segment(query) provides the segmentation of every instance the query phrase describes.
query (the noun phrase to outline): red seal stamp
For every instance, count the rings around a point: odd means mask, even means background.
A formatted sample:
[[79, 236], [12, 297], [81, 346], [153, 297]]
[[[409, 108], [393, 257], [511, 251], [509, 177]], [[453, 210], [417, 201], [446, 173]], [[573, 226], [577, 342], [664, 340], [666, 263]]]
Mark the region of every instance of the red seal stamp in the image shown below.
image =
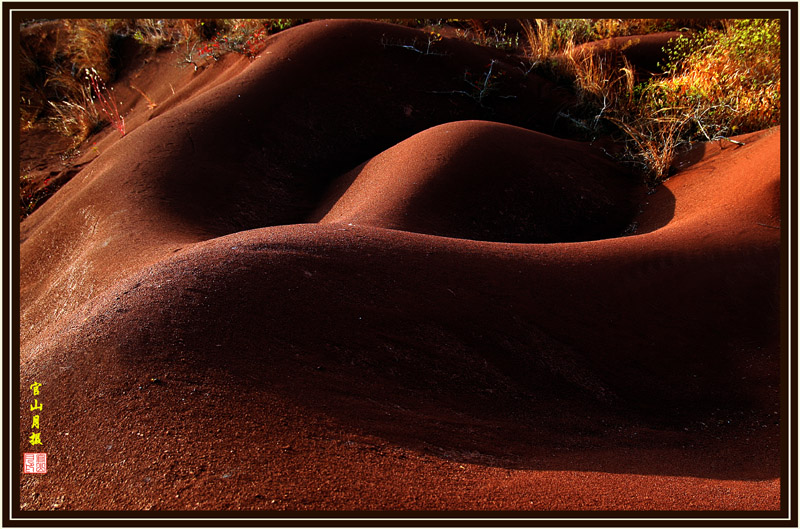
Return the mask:
[[29, 474], [45, 474], [47, 471], [47, 453], [24, 453], [24, 473]]

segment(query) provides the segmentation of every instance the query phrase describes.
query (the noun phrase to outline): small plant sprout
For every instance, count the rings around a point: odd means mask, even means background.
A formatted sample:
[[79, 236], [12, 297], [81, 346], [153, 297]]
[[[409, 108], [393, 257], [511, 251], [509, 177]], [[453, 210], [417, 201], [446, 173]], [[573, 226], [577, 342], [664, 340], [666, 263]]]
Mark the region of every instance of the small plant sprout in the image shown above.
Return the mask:
[[[467, 70], [464, 75], [464, 80], [472, 90], [435, 91], [430, 93], [443, 94], [456, 94], [466, 96], [474, 100], [482, 107], [485, 107], [484, 102], [487, 97], [497, 90], [496, 85], [497, 74], [494, 71], [494, 67], [497, 61], [493, 58], [487, 66], [488, 70], [482, 75], [477, 78], [473, 78], [472, 73]], [[517, 96], [497, 96], [502, 99], [512, 99]]]
[[93, 67], [85, 70], [87, 80], [90, 84], [94, 94], [94, 97], [97, 101], [102, 112], [107, 116], [114, 127], [120, 132], [121, 136], [125, 136], [125, 124], [123, 116], [120, 113], [111, 93], [97, 72]]
[[147, 100], [148, 104], [148, 108], [152, 110], [153, 109], [157, 107], [157, 104], [143, 91], [134, 85], [130, 83], [130, 87], [135, 90]]
[[489, 94], [494, 89], [492, 79], [493, 71], [496, 60], [492, 59], [488, 66], [488, 71], [484, 74], [482, 79], [473, 80], [470, 73], [466, 70], [464, 77], [464, 81], [471, 86], [473, 90], [471, 94], [467, 94], [474, 98], [480, 105]]
[[391, 47], [396, 47], [414, 52], [426, 56], [446, 56], [448, 53], [441, 53], [433, 51], [434, 46], [442, 40], [442, 36], [438, 33], [434, 31], [428, 33], [426, 40], [419, 44], [418, 42], [418, 38], [414, 38], [410, 43], [401, 41], [393, 41], [388, 39], [384, 36], [381, 40], [381, 44], [384, 48]]
[[185, 50], [181, 59], [178, 64], [182, 66], [189, 64], [194, 66], [194, 71], [197, 71], [200, 67], [195, 60], [195, 54], [197, 51], [197, 43], [193, 42], [185, 41]]

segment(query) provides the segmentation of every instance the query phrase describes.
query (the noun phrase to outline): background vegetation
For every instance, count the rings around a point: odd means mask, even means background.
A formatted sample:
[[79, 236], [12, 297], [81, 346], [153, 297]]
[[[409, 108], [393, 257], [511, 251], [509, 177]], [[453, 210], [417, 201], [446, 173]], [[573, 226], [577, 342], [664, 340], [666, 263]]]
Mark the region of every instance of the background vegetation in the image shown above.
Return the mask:
[[[638, 166], [647, 184], [656, 185], [669, 175], [673, 160], [682, 147], [696, 141], [729, 141], [731, 136], [775, 126], [780, 122], [781, 48], [779, 21], [760, 19], [715, 20], [646, 19], [537, 19], [501, 23], [485, 20], [448, 19], [444, 20], [386, 20], [393, 23], [424, 28], [439, 39], [444, 28], [478, 45], [500, 48], [517, 55], [526, 66], [526, 72], [537, 72], [573, 86], [579, 103], [565, 116], [590, 139], [608, 134], [628, 143], [622, 158]], [[204, 68], [228, 52], [254, 57], [264, 48], [269, 35], [306, 21], [286, 19], [104, 19], [31, 21], [23, 25], [40, 24], [46, 31], [26, 32], [19, 49], [20, 73], [20, 125], [22, 129], [43, 123], [72, 138], [76, 145], [110, 122], [124, 135], [124, 118], [119, 113], [105, 83], [112, 84], [117, 73], [116, 50], [126, 38], [152, 50], [174, 48], [183, 67]], [[679, 30], [682, 34], [666, 49], [660, 75], [640, 76], [622, 54], [606, 56], [584, 45], [604, 38]]]

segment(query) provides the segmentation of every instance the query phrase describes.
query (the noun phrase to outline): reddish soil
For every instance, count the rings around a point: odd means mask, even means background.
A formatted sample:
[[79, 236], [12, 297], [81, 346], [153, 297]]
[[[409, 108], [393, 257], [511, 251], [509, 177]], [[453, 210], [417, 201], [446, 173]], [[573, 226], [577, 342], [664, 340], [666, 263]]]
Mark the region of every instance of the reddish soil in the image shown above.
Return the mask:
[[[22, 510], [451, 510], [488, 511], [665, 510], [775, 511], [780, 508], [780, 130], [769, 130], [743, 138], [745, 145], [697, 149], [669, 182], [647, 196], [627, 171], [595, 147], [563, 138], [554, 124], [570, 93], [533, 74], [526, 76], [502, 53], [445, 38], [433, 56], [402, 47], [424, 37], [418, 30], [364, 21], [318, 21], [273, 36], [263, 54], [252, 62], [234, 56], [203, 70], [177, 69], [174, 56], [159, 53], [114, 86], [134, 84], [157, 104], [151, 109], [143, 96], [125, 105], [130, 131], [123, 137], [111, 129], [88, 141], [99, 148], [57, 193], [20, 224], [21, 452], [30, 452], [32, 382], [40, 383], [42, 451], [48, 453], [48, 474], [20, 476]], [[494, 59], [498, 90], [479, 101], [464, 80], [464, 70], [480, 76]]]

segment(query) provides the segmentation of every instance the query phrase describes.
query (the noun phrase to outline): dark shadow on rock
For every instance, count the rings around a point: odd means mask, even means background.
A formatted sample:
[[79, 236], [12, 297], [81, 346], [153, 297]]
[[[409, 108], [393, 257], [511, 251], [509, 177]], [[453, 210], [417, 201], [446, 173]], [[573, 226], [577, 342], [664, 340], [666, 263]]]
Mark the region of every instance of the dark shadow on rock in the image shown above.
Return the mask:
[[666, 187], [661, 185], [648, 194], [641, 198], [639, 214], [635, 218], [634, 223], [631, 227], [631, 232], [640, 235], [653, 232], [667, 225], [674, 218], [676, 200], [672, 192]]
[[[552, 132], [558, 111], [575, 99], [570, 91], [534, 74], [524, 76], [513, 64], [504, 62], [504, 54], [454, 39], [439, 41], [430, 55], [414, 51], [429, 35], [419, 30], [367, 21], [328, 21], [305, 24], [274, 35], [262, 56], [235, 77], [159, 115], [128, 136], [129, 149], [140, 152], [139, 180], [156, 182], [172, 214], [200, 225], [219, 236], [247, 229], [303, 222], [326, 190], [331, 181], [398, 142], [438, 124], [467, 119], [493, 120], [547, 133]], [[488, 75], [490, 89], [483, 95], [477, 85], [465, 81], [466, 72], [476, 80]], [[163, 157], [163, 138], [169, 138], [170, 157]]]
[[[116, 344], [118, 360], [140, 373], [144, 362], [148, 371], [204, 380], [210, 385], [247, 387], [248, 403], [258, 409], [269, 394], [330, 417], [345, 430], [380, 437], [391, 443], [454, 460], [508, 467], [759, 480], [779, 476], [778, 429], [773, 413], [777, 409], [777, 394], [756, 403], [748, 388], [775, 383], [775, 351], [757, 344], [733, 343], [735, 331], [721, 337], [711, 321], [679, 337], [667, 325], [659, 335], [654, 324], [638, 338], [637, 315], [650, 300], [631, 301], [624, 324], [608, 325], [608, 298], [577, 285], [587, 299], [574, 299], [570, 286], [533, 282], [540, 297], [530, 298], [530, 290], [512, 272], [514, 265], [489, 263], [479, 255], [454, 263], [452, 255], [409, 253], [402, 258], [371, 248], [369, 258], [357, 244], [338, 247], [273, 243], [261, 245], [232, 242], [228, 251], [204, 253], [199, 262], [191, 257], [179, 258], [142, 281], [133, 297], [118, 300], [102, 326], [114, 330], [107, 338]], [[760, 380], [752, 368], [742, 383], [743, 363], [765, 366]], [[659, 319], [658, 314], [641, 314], [639, 320]], [[569, 314], [581, 312], [586, 319], [570, 319]], [[700, 350], [708, 357], [694, 363]], [[627, 359], [640, 357], [636, 367]]]

